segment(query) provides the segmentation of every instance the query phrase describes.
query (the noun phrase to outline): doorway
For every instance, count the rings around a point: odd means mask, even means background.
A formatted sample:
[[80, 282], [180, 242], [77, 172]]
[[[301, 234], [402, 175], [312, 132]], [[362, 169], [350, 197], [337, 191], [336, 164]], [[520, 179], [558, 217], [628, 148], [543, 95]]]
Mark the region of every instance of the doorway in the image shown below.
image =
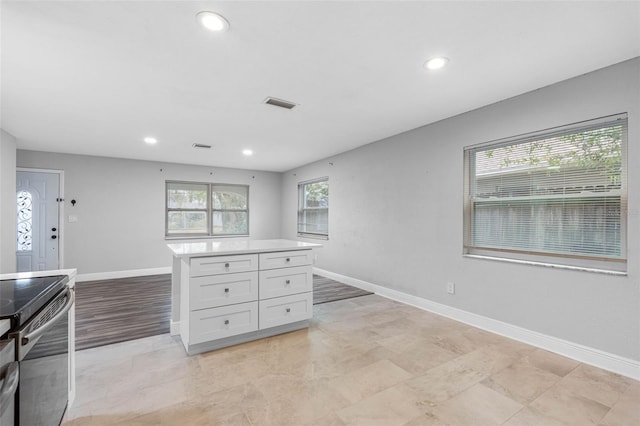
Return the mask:
[[27, 169], [18, 169], [16, 179], [17, 224], [16, 243], [17, 272], [23, 272], [60, 269], [62, 264], [60, 255], [61, 239], [60, 224], [61, 207], [62, 171]]

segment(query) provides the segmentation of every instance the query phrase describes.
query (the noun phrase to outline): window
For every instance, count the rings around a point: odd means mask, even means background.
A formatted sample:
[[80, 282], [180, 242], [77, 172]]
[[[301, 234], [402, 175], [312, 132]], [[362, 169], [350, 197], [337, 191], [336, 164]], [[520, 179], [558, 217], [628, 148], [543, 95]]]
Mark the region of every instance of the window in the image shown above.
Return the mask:
[[212, 230], [214, 235], [248, 235], [248, 186], [234, 185], [212, 185], [211, 195], [212, 193], [213, 221]]
[[248, 207], [249, 187], [244, 185], [197, 183], [193, 182], [176, 182], [166, 181], [166, 236], [192, 237], [201, 236], [232, 236], [249, 234], [249, 211]]
[[465, 149], [465, 253], [486, 256], [616, 271], [626, 271], [626, 156], [627, 116], [623, 114]]
[[328, 238], [328, 219], [329, 197], [329, 185], [327, 177], [301, 183], [298, 185], [299, 195], [298, 224], [298, 234], [301, 236], [324, 238]]

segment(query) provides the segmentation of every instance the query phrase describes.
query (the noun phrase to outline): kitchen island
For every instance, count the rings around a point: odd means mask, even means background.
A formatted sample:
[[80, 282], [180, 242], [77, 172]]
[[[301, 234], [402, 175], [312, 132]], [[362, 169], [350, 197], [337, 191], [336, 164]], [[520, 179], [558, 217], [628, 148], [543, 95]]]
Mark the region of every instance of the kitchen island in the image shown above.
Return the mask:
[[187, 352], [191, 355], [307, 327], [312, 316], [313, 302], [313, 284], [312, 265], [314, 261], [313, 249], [322, 246], [318, 244], [279, 239], [269, 240], [230, 240], [205, 240], [167, 244], [174, 256], [172, 276], [172, 334], [179, 334]]

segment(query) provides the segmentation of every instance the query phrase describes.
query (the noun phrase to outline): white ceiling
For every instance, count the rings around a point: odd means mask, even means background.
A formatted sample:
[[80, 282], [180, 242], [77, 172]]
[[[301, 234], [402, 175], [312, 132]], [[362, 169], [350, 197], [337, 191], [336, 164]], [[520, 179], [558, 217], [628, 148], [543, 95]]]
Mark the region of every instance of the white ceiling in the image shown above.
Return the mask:
[[[1, 1], [1, 127], [18, 138], [18, 148], [25, 149], [276, 171], [283, 171], [494, 102], [635, 57], [640, 55], [640, 2], [499, 2], [301, 1], [297, 2], [115, 1]], [[216, 11], [230, 20], [231, 30], [219, 36], [196, 26], [195, 13], [204, 10]], [[449, 67], [432, 73], [422, 67], [425, 60], [438, 54], [450, 57]], [[291, 111], [263, 104], [267, 95], [292, 101], [300, 105]], [[156, 136], [158, 144], [150, 147], [141, 140], [148, 135]], [[214, 145], [207, 151], [193, 149], [193, 142]], [[244, 147], [256, 151], [252, 158], [241, 155]]]

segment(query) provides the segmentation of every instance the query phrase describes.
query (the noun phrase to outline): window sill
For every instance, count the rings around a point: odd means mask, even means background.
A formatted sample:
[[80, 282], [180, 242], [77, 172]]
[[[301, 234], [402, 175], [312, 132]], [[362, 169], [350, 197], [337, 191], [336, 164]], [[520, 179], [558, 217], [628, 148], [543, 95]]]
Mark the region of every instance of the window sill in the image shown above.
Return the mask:
[[464, 258], [479, 259], [503, 262], [545, 267], [549, 268], [571, 270], [576, 271], [596, 273], [615, 276], [628, 276], [627, 272], [592, 268], [583, 267], [548, 263], [532, 261], [512, 259], [472, 254], [463, 254]]
[[233, 238], [249, 238], [249, 235], [206, 235], [190, 236], [184, 235], [186, 236], [165, 236], [165, 240], [189, 240], [210, 239]]
[[328, 235], [308, 234], [303, 233], [299, 233], [296, 235], [300, 238], [314, 239], [325, 240], [329, 240]]

